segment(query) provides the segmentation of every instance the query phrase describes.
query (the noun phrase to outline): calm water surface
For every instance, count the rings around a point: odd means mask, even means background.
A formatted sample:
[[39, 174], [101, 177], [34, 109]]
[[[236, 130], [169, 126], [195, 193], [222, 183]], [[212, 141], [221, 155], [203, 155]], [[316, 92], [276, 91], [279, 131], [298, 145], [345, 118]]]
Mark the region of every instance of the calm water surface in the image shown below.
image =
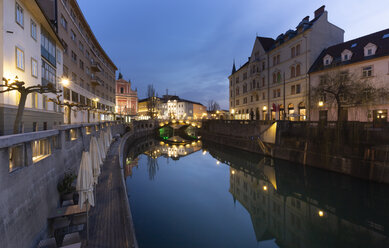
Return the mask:
[[199, 143], [174, 147], [162, 145], [157, 141], [147, 141], [129, 151], [126, 169], [126, 183], [139, 247], [299, 247], [389, 247], [389, 199], [389, 191], [387, 186], [372, 184], [348, 177], [282, 161], [266, 158], [253, 154], [224, 147], [217, 147]]

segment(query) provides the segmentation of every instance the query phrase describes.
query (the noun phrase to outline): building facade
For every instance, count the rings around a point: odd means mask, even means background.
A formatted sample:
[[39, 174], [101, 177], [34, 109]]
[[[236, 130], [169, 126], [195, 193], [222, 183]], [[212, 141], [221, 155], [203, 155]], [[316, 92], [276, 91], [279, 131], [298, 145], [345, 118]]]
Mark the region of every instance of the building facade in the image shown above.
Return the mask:
[[[61, 40], [64, 46], [63, 55], [63, 79], [66, 79], [63, 93], [65, 101], [77, 103], [93, 107], [92, 111], [72, 109], [71, 123], [91, 122], [108, 120], [112, 120], [116, 102], [115, 91], [116, 87], [115, 82], [115, 73], [117, 68], [101, 46], [93, 33], [76, 0], [66, 0], [42, 1], [39, 2], [46, 14], [57, 27], [57, 33]], [[65, 107], [65, 119], [69, 110]], [[69, 119], [64, 121], [68, 123]]]
[[115, 112], [120, 115], [133, 116], [137, 115], [138, 106], [138, 102], [137, 91], [131, 89], [131, 82], [129, 82], [121, 78], [116, 81], [116, 110]]
[[230, 112], [235, 119], [269, 119], [278, 120], [282, 119], [297, 120], [306, 120], [309, 106], [309, 99], [308, 95], [309, 83], [308, 70], [324, 48], [338, 43], [343, 42], [344, 31], [328, 21], [328, 15], [323, 6], [316, 10], [313, 19], [309, 21], [309, 16], [305, 17], [297, 26], [295, 30], [289, 30], [275, 39], [264, 37], [256, 37], [251, 55], [246, 63], [237, 70], [234, 63], [232, 73], [229, 77], [229, 96]]
[[[389, 73], [389, 29], [384, 30], [326, 48], [317, 59], [310, 70], [310, 78], [312, 91], [314, 91], [321, 81], [326, 79], [327, 75], [332, 75], [337, 74], [351, 77], [358, 80], [362, 80], [376, 88], [388, 91]], [[389, 99], [386, 97], [382, 99], [378, 98], [361, 104], [347, 104], [346, 102], [341, 110], [341, 120], [371, 122], [388, 122]], [[337, 104], [326, 100], [324, 95], [320, 102], [312, 102], [314, 107], [311, 112], [312, 120], [331, 121], [337, 121], [338, 117]]]
[[[57, 89], [61, 89], [58, 83], [63, 72], [63, 58], [62, 54], [63, 48], [59, 38], [55, 32], [55, 27], [53, 27], [40, 8], [36, 1], [18, 0], [3, 0], [0, 4], [2, 32], [0, 38], [0, 67], [0, 71], [3, 78], [12, 80], [16, 78], [21, 81], [25, 82], [26, 87], [37, 85], [44, 85], [53, 84]], [[48, 101], [48, 99], [56, 96], [51, 93], [44, 94], [32, 93], [27, 96], [20, 132], [27, 132], [51, 129], [52, 127], [63, 123], [63, 114], [61, 108]], [[20, 98], [20, 93], [14, 90], [0, 94], [0, 135], [12, 134], [13, 127]], [[0, 88], [1, 91], [6, 88]]]

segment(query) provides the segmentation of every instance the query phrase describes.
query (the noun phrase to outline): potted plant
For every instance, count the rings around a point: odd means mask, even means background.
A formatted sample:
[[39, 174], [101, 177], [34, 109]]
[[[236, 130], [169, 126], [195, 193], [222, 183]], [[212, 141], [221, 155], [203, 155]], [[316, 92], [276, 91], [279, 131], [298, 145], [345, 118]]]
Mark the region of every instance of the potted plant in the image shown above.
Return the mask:
[[78, 177], [72, 172], [70, 170], [69, 172], [65, 172], [63, 179], [57, 184], [57, 189], [60, 194], [61, 199], [61, 203], [62, 202], [66, 200], [74, 200], [74, 193], [76, 190], [76, 189], [73, 185], [74, 180]]

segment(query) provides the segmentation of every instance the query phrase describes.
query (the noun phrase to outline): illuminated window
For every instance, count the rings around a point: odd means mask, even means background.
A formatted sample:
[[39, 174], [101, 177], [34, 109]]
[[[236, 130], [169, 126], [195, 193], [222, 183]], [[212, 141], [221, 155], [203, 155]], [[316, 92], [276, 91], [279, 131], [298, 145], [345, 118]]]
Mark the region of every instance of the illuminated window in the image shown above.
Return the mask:
[[77, 129], [70, 129], [70, 140], [72, 140], [72, 141], [77, 139], [78, 138]]
[[42, 139], [40, 140], [33, 141], [31, 142], [32, 150], [32, 158], [34, 163], [35, 163], [45, 158], [51, 154], [51, 144], [49, 139]]

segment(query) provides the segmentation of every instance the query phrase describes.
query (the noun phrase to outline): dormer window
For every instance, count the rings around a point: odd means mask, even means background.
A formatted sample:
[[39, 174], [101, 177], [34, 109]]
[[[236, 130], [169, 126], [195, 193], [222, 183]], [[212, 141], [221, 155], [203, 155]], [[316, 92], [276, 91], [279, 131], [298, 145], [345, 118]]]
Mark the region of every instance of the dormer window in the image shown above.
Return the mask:
[[371, 56], [375, 54], [377, 49], [377, 46], [376, 45], [372, 43], [368, 43], [364, 48], [364, 56]]
[[346, 61], [350, 60], [352, 56], [352, 52], [350, 50], [346, 49], [342, 52], [341, 56], [342, 60], [342, 61]]
[[329, 55], [327, 54], [323, 59], [323, 64], [326, 66], [330, 65], [332, 62], [333, 58]]

